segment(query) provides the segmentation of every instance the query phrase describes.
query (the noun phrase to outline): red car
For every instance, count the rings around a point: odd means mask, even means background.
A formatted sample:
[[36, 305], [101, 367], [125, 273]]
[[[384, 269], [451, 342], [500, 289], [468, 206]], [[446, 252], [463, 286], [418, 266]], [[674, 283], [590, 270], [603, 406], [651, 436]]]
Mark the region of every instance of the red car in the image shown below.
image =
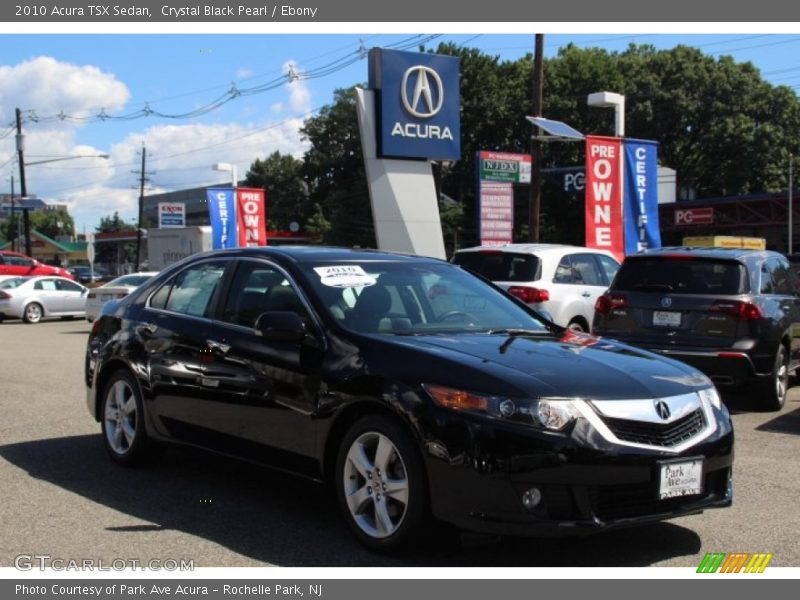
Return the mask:
[[27, 276], [41, 275], [60, 276], [74, 280], [74, 276], [65, 269], [59, 267], [46, 265], [41, 263], [37, 260], [20, 253], [8, 251], [0, 251], [0, 275]]

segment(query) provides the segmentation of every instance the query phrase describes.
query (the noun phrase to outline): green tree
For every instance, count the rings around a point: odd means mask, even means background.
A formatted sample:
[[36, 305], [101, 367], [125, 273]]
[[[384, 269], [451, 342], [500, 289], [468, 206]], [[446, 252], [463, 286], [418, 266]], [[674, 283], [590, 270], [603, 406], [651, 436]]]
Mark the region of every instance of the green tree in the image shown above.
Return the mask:
[[355, 99], [355, 88], [335, 91], [334, 103], [323, 108], [318, 115], [307, 120], [300, 131], [311, 146], [304, 156], [304, 174], [309, 187], [309, 200], [313, 206], [318, 206], [330, 226], [323, 234], [323, 243], [346, 246], [376, 247], [375, 237], [358, 126]]
[[263, 160], [257, 159], [253, 162], [246, 176], [246, 186], [264, 188], [267, 208], [267, 215], [270, 229], [287, 230], [293, 220], [304, 226], [315, 211], [315, 205], [309, 200], [308, 187], [303, 178], [303, 161], [276, 151]]
[[60, 235], [74, 236], [74, 220], [65, 207], [60, 207], [53, 210], [31, 212], [30, 217], [31, 228], [36, 230], [53, 239]]

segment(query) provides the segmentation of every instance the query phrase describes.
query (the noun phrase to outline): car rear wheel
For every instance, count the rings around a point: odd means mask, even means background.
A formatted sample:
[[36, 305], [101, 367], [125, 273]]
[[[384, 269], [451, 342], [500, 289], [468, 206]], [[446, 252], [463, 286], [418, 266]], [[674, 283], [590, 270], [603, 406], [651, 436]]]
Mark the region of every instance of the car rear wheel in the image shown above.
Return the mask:
[[588, 328], [582, 320], [578, 319], [574, 319], [570, 321], [567, 327], [570, 330], [578, 332], [588, 332]]
[[339, 505], [351, 530], [362, 543], [372, 550], [386, 552], [400, 550], [422, 533], [424, 522], [428, 516], [427, 487], [421, 458], [412, 437], [394, 420], [378, 415], [371, 415], [356, 421], [344, 437], [338, 453], [336, 473], [336, 489]]
[[121, 369], [113, 374], [104, 388], [102, 411], [102, 429], [104, 445], [109, 454], [114, 461], [125, 466], [136, 466], [144, 463], [153, 456], [153, 447], [147, 437], [144, 425], [143, 405], [138, 387], [131, 374]]
[[39, 322], [43, 316], [43, 308], [40, 304], [36, 302], [32, 302], [25, 307], [23, 315], [23, 321], [30, 324], [34, 324]]
[[785, 404], [789, 386], [789, 357], [785, 346], [780, 345], [775, 360], [773, 371], [765, 388], [765, 406], [768, 410], [779, 411]]

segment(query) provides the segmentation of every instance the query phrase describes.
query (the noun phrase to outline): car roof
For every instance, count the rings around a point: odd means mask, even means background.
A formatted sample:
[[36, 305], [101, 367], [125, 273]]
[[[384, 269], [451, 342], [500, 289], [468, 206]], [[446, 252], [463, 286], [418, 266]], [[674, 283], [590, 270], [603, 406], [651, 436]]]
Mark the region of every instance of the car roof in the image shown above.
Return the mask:
[[744, 261], [742, 260], [783, 256], [773, 251], [736, 248], [702, 247], [680, 246], [672, 246], [645, 250], [627, 258], [636, 257], [657, 256], [670, 255], [691, 256], [703, 258], [711, 258]]
[[446, 262], [436, 258], [369, 249], [358, 249], [315, 246], [280, 246], [264, 247], [255, 247], [208, 251], [200, 255], [194, 255], [193, 258], [201, 256], [206, 258], [216, 256], [241, 256], [275, 258], [282, 259], [300, 264], [307, 263], [332, 262], [369, 262], [392, 261], [435, 262]]
[[609, 253], [604, 250], [566, 244], [528, 243], [516, 243], [496, 246], [479, 246], [461, 249], [456, 253], [488, 251], [539, 254], [544, 253], [570, 251], [582, 251], [600, 253], [606, 255]]

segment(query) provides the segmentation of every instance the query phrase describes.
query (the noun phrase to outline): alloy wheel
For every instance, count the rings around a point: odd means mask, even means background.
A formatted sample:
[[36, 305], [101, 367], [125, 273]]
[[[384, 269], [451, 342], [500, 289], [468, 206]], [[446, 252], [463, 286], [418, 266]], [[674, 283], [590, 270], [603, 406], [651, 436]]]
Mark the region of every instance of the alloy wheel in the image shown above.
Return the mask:
[[108, 390], [105, 406], [104, 427], [106, 438], [112, 451], [119, 455], [123, 455], [129, 452], [136, 439], [137, 429], [137, 412], [135, 394], [126, 380], [119, 379]]
[[387, 538], [396, 532], [401, 525], [407, 513], [409, 494], [409, 482], [405, 465], [397, 448], [387, 436], [378, 432], [371, 431], [361, 434], [351, 445], [346, 456], [343, 472], [345, 501], [353, 520], [364, 533], [374, 539]]
[[29, 323], [37, 323], [41, 320], [42, 316], [42, 307], [38, 304], [34, 302], [26, 306], [24, 315], [25, 317], [25, 321]]

